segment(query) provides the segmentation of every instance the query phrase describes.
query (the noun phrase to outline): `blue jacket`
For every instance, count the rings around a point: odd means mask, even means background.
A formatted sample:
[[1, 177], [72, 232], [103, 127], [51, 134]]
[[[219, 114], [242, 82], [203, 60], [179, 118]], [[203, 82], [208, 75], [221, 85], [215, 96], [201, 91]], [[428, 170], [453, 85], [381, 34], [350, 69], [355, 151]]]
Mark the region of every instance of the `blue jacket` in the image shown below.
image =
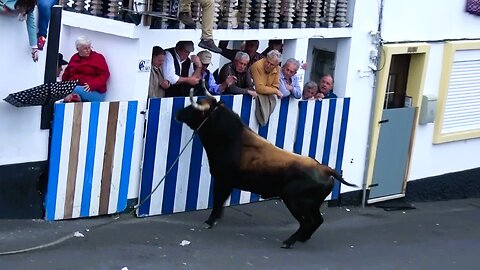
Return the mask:
[[[29, 44], [32, 48], [36, 48], [37, 44], [36, 33], [36, 27], [35, 18], [33, 10], [28, 13], [27, 12], [26, 24], [28, 35], [29, 40]], [[7, 14], [15, 15], [15, 16], [19, 14], [19, 12], [15, 9], [15, 5], [17, 1], [18, 0], [0, 0], [0, 13]]]

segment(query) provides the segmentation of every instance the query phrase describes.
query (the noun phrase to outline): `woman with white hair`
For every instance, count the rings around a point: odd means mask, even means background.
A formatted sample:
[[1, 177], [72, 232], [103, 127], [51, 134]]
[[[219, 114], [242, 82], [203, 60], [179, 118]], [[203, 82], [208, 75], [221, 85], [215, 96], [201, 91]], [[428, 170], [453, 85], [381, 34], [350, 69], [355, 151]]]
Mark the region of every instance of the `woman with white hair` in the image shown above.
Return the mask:
[[312, 81], [310, 81], [306, 83], [303, 89], [302, 98], [304, 100], [314, 100], [316, 97], [318, 89], [318, 84]]
[[72, 94], [68, 96], [64, 99], [65, 102], [78, 101], [104, 101], [107, 88], [106, 84], [110, 74], [108, 66], [103, 55], [92, 50], [91, 42], [88, 38], [81, 36], [75, 42], [77, 53], [72, 56], [62, 76], [62, 80], [78, 80], [78, 84], [74, 89]]

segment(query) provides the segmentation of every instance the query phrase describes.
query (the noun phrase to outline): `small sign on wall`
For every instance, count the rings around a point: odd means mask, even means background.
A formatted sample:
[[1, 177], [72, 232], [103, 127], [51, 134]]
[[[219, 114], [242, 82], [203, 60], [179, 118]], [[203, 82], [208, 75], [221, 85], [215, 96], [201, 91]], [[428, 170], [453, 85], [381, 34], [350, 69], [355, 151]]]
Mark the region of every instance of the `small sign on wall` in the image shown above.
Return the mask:
[[149, 59], [140, 59], [138, 63], [138, 71], [143, 72], [150, 72], [151, 68], [151, 60]]

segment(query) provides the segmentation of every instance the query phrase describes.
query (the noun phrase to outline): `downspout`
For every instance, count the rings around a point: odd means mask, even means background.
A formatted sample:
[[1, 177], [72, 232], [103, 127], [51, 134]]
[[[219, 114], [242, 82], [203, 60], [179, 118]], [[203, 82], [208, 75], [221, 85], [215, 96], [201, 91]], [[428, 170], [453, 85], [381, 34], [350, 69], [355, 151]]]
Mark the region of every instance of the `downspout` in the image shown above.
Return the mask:
[[378, 23], [377, 27], [377, 31], [374, 35], [372, 34], [373, 43], [375, 44], [375, 49], [377, 50], [377, 54], [376, 59], [372, 61], [375, 66], [375, 70], [372, 69], [373, 76], [373, 80], [372, 103], [372, 108], [370, 116], [369, 126], [369, 130], [367, 144], [368, 142], [365, 164], [364, 176], [362, 186], [362, 208], [365, 208], [366, 204], [367, 196], [368, 169], [370, 161], [369, 158], [369, 153], [372, 136], [371, 126], [372, 126], [375, 107], [374, 109], [376, 99], [377, 87], [377, 72], [380, 67], [380, 62], [382, 42], [382, 35], [381, 37], [383, 16], [384, 2], [386, 0], [381, 0], [380, 2]]

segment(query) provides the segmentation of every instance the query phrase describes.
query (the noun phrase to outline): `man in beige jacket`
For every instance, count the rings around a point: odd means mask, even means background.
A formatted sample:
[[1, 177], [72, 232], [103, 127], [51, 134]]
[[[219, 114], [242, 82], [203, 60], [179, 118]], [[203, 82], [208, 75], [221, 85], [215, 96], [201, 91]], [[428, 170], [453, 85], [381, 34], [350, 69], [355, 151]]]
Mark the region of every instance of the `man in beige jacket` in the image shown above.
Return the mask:
[[280, 83], [280, 68], [279, 64], [281, 59], [281, 53], [275, 49], [267, 53], [266, 58], [259, 60], [252, 65], [250, 69], [251, 75], [255, 86], [255, 90], [257, 93], [255, 114], [258, 122], [262, 126], [267, 124], [270, 115], [274, 110], [276, 103], [276, 95], [279, 99], [283, 97], [283, 95], [279, 89]]
[[163, 70], [162, 66], [165, 60], [166, 52], [162, 48], [158, 46], [154, 46], [152, 50], [151, 68], [150, 75], [148, 95], [149, 98], [160, 98], [165, 96], [165, 91], [170, 85], [169, 81], [165, 79]]

